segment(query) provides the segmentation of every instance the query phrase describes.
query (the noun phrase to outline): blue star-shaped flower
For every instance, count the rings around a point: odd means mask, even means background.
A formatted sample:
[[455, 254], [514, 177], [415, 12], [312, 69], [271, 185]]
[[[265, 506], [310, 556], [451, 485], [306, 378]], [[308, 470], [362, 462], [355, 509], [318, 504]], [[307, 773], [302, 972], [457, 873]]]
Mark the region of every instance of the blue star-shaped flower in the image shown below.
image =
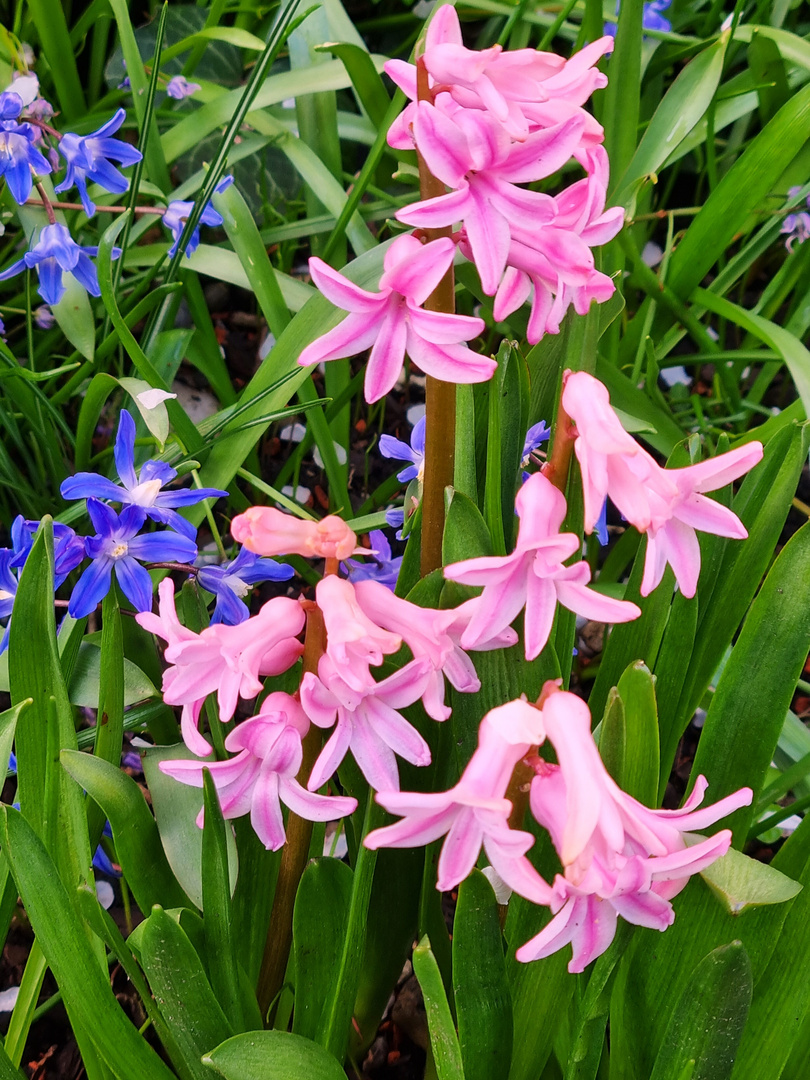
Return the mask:
[[373, 547], [368, 551], [369, 561], [361, 562], [356, 559], [348, 559], [342, 564], [348, 578], [353, 583], [365, 580], [374, 580], [394, 591], [403, 559], [401, 555], [392, 559], [391, 545], [382, 530], [374, 530], [369, 534]]
[[[174, 242], [168, 253], [173, 258], [184, 229], [186, 221], [194, 205], [193, 201], [174, 200], [169, 203], [163, 217], [163, 224], [171, 232]], [[209, 202], [203, 210], [198, 226], [193, 232], [186, 248], [186, 257], [190, 258], [199, 245], [200, 241], [199, 223], [214, 227], [222, 226], [223, 220], [220, 215]], [[229, 175], [223, 178], [217, 186], [215, 192], [220, 193], [233, 183], [233, 177]]]
[[[82, 562], [85, 556], [85, 547], [84, 538], [77, 535], [73, 529], [56, 521], [53, 526], [54, 554], [54, 585], [57, 589], [64, 581], [70, 572]], [[34, 520], [26, 520], [19, 514], [11, 525], [11, 533], [13, 556], [10, 562], [12, 568], [22, 568], [32, 547], [34, 537], [41, 522]]]
[[30, 124], [15, 122], [22, 107], [22, 101], [16, 93], [7, 92], [0, 95], [0, 176], [4, 177], [12, 196], [18, 204], [23, 205], [30, 195], [33, 183], [32, 174], [45, 175], [53, 172], [50, 163], [36, 147], [34, 143], [37, 132]]
[[193, 562], [197, 553], [196, 544], [187, 537], [169, 530], [145, 535], [137, 535], [146, 517], [139, 506], [127, 506], [119, 516], [107, 505], [94, 498], [88, 498], [86, 507], [97, 535], [85, 539], [86, 554], [93, 561], [85, 570], [74, 588], [69, 603], [68, 612], [75, 619], [90, 614], [111, 588], [113, 570], [124, 594], [139, 612], [151, 609], [153, 586], [150, 575], [140, 562], [171, 561]]
[[176, 512], [176, 508], [195, 504], [207, 498], [227, 497], [228, 492], [217, 489], [175, 489], [164, 492], [163, 487], [178, 476], [176, 470], [163, 461], [147, 460], [137, 473], [134, 464], [135, 424], [127, 409], [122, 409], [114, 449], [115, 464], [123, 487], [110, 480], [95, 473], [81, 472], [63, 482], [59, 490], [65, 499], [95, 498], [111, 500], [140, 510], [142, 522], [147, 517], [170, 526], [178, 532], [193, 540], [196, 535], [196, 528]]
[[411, 436], [410, 445], [389, 435], [382, 435], [379, 444], [380, 452], [384, 457], [396, 460], [409, 461], [413, 463], [397, 474], [397, 479], [405, 483], [415, 479], [423, 480], [424, 471], [425, 445], [425, 434], [426, 418], [422, 417], [414, 427]]
[[197, 579], [200, 586], [216, 596], [216, 604], [210, 620], [211, 624], [223, 623], [229, 625], [236, 625], [248, 620], [249, 610], [243, 599], [255, 584], [270, 580], [287, 580], [294, 576], [294, 568], [269, 558], [261, 558], [243, 547], [235, 560], [219, 565], [204, 566], [199, 569]]
[[[55, 223], [45, 226], [41, 231], [38, 241], [25, 255], [0, 274], [0, 280], [5, 280], [28, 268], [36, 268], [39, 279], [38, 291], [48, 305], [55, 306], [64, 294], [63, 273], [71, 273], [92, 296], [100, 296], [100, 291], [96, 268], [88, 256], [97, 256], [98, 248], [94, 246], [80, 246], [73, 239], [65, 226]], [[120, 256], [121, 250], [116, 247], [113, 251], [114, 259]]]
[[94, 182], [113, 194], [120, 194], [126, 191], [129, 183], [111, 162], [118, 162], [120, 167], [126, 167], [141, 160], [142, 155], [135, 147], [111, 137], [123, 124], [126, 114], [124, 109], [119, 109], [109, 121], [96, 131], [86, 136], [80, 136], [74, 133], [66, 133], [60, 141], [59, 152], [65, 158], [67, 165], [65, 179], [54, 190], [61, 193], [76, 185], [83, 205], [88, 218], [95, 213], [96, 207], [87, 193], [87, 181]]

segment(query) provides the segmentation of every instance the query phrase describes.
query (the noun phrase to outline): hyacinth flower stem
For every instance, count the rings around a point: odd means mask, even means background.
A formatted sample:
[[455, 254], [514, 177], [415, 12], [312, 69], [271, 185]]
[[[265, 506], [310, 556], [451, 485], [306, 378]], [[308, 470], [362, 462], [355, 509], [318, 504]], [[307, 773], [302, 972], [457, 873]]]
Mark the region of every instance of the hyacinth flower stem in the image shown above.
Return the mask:
[[575, 429], [560, 400], [553, 432], [553, 441], [550, 455], [542, 471], [548, 480], [564, 494], [566, 490], [575, 437]]
[[[456, 385], [426, 376], [426, 415], [424, 479], [422, 502], [421, 555], [421, 574], [425, 576], [442, 565], [442, 542], [445, 516], [444, 491], [454, 480]], [[428, 310], [451, 313], [455, 312], [454, 275], [452, 266], [423, 306]], [[444, 184], [431, 173], [417, 149], [421, 199], [425, 200], [446, 194]], [[418, 100], [433, 101], [424, 60], [419, 57], [416, 62]], [[427, 242], [453, 234], [450, 226], [442, 228], [422, 230]]]
[[[292, 924], [294, 904], [299, 882], [307, 864], [313, 826], [312, 822], [301, 818], [291, 811], [288, 816], [286, 831], [286, 842], [282, 850], [271, 915], [257, 987], [258, 1004], [268, 1026], [272, 1026], [272, 1019], [268, 1014], [283, 985], [292, 941]], [[308, 611], [302, 671], [317, 674], [318, 663], [326, 648], [326, 632], [322, 614], [314, 603]], [[297, 779], [305, 787], [321, 748], [321, 734], [319, 728], [313, 725], [302, 741], [303, 759]], [[338, 559], [325, 559], [325, 576], [338, 573]]]
[[41, 201], [40, 205], [44, 208], [50, 225], [56, 224], [56, 220], [53, 203], [48, 197], [43, 185], [39, 181], [35, 185], [41, 197]]

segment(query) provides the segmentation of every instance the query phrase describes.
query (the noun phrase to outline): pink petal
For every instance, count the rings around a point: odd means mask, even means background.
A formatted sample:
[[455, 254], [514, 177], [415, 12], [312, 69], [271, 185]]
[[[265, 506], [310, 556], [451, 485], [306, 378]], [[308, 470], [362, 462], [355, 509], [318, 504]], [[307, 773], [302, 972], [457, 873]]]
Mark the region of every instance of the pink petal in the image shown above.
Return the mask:
[[352, 735], [351, 723], [341, 716], [330, 738], [324, 746], [314, 766], [307, 783], [308, 791], [315, 791], [333, 776], [349, 749]]
[[690, 598], [695, 595], [700, 571], [700, 546], [693, 528], [673, 518], [656, 533], [656, 541], [663, 541], [667, 559], [672, 568], [679, 587], [685, 597]]
[[615, 599], [588, 588], [586, 583], [590, 578], [590, 568], [586, 562], [572, 567], [565, 567], [562, 575], [555, 577], [554, 584], [559, 602], [564, 607], [587, 619], [609, 623], [622, 623], [638, 618], [641, 614], [641, 609], [634, 603]]
[[409, 327], [406, 347], [408, 355], [425, 373], [444, 381], [468, 384], [489, 381], [497, 367], [497, 363], [490, 357], [485, 357], [462, 345], [438, 346], [420, 337], [413, 328]]
[[286, 838], [282, 813], [279, 798], [279, 783], [277, 774], [271, 772], [261, 776], [255, 787], [251, 808], [251, 823], [257, 835], [267, 849], [275, 851], [284, 845]]
[[385, 304], [387, 297], [384, 293], [372, 293], [359, 287], [319, 258], [312, 256], [309, 260], [309, 269], [312, 279], [319, 291], [337, 307], [344, 310], [364, 314], [372, 314]]
[[512, 857], [502, 851], [497, 843], [493, 842], [489, 836], [484, 835], [484, 848], [493, 868], [501, 878], [515, 893], [537, 904], [548, 905], [553, 897], [551, 888], [537, 872], [525, 856]]
[[[436, 813], [419, 818], [406, 818], [389, 826], [372, 831], [364, 840], [364, 845], [373, 851], [381, 847], [401, 848], [416, 847], [432, 843], [447, 832], [456, 816], [457, 808], [451, 805]], [[382, 803], [381, 795], [377, 794], [377, 801]]]
[[568, 967], [569, 973], [580, 973], [607, 949], [615, 936], [617, 917], [615, 909], [610, 901], [603, 901], [594, 896], [583, 897], [585, 910], [575, 921], [571, 940], [573, 955]]
[[427, 310], [408, 304], [410, 322], [415, 334], [427, 341], [438, 345], [454, 344], [473, 339], [483, 332], [485, 325], [484, 320], [476, 317]]
[[385, 396], [394, 386], [403, 366], [407, 333], [407, 326], [402, 309], [395, 307], [388, 310], [368, 359], [364, 385], [364, 397], [370, 405]]
[[488, 200], [476, 194], [475, 188], [471, 187], [471, 199], [463, 220], [467, 236], [484, 293], [491, 296], [496, 293], [505, 269], [510, 246], [510, 232], [507, 220]]
[[429, 103], [419, 101], [413, 121], [414, 140], [431, 173], [449, 187], [456, 188], [460, 186], [465, 175], [474, 165], [467, 140], [459, 127], [447, 116]]
[[502, 321], [515, 311], [519, 309], [528, 298], [532, 290], [532, 283], [527, 274], [508, 265], [496, 293], [493, 308], [493, 316], [496, 322]]
[[438, 861], [437, 888], [441, 891], [449, 891], [466, 878], [474, 867], [482, 846], [484, 831], [471, 810], [466, 809], [461, 811], [449, 830]]
[[452, 264], [455, 254], [455, 242], [449, 237], [441, 237], [423, 245], [412, 233], [397, 238], [387, 250], [385, 258], [385, 272], [380, 282], [406, 297], [411, 304], [420, 305], [430, 296]]
[[640, 596], [645, 597], [655, 590], [661, 582], [667, 565], [667, 551], [663, 537], [654, 537], [648, 533], [643, 575], [640, 590]]
[[464, 220], [473, 204], [469, 185], [465, 181], [459, 189], [437, 197], [419, 202], [398, 210], [395, 216], [397, 220], [421, 228], [433, 228], [450, 226], [457, 222]]
[[370, 347], [376, 340], [384, 321], [384, 312], [382, 309], [375, 318], [370, 318], [366, 315], [350, 314], [336, 327], [318, 338], [302, 350], [297, 363], [305, 367], [322, 362], [354, 355]]
[[504, 179], [513, 183], [532, 182], [548, 177], [567, 163], [580, 140], [585, 126], [584, 119], [577, 114], [554, 126], [531, 134], [525, 142], [514, 146], [506, 162], [497, 170]]
[[570, 897], [562, 908], [541, 932], [516, 950], [516, 959], [520, 962], [529, 962], [547, 957], [558, 951], [571, 941], [579, 912], [585, 905], [582, 898]]
[[294, 779], [285, 778], [280, 781], [279, 787], [281, 799], [290, 810], [301, 818], [311, 821], [333, 821], [353, 813], [357, 806], [357, 802], [354, 798], [338, 796], [326, 796], [307, 791]]
[[371, 728], [380, 739], [398, 755], [416, 766], [425, 766], [431, 763], [431, 754], [429, 746], [416, 729], [399, 713], [377, 698], [368, 697], [363, 704], [364, 714]]
[[720, 536], [744, 540], [749, 534], [738, 517], [727, 507], [703, 495], [694, 493], [677, 506], [674, 515], [678, 520], [692, 528]]
[[553, 623], [556, 604], [556, 594], [553, 582], [538, 577], [533, 571], [527, 575], [526, 586], [526, 606], [524, 618], [524, 633], [525, 655], [527, 660], [533, 660], [538, 656], [547, 643]]
[[631, 893], [611, 898], [610, 903], [619, 915], [627, 921], [633, 924], [661, 931], [665, 930], [674, 922], [675, 914], [670, 903], [651, 890], [643, 893]]
[[763, 448], [760, 442], [754, 441], [743, 446], [719, 455], [712, 459], [680, 469], [672, 470], [679, 485], [684, 484], [696, 492], [713, 491], [737, 479], [757, 464], [763, 456]]

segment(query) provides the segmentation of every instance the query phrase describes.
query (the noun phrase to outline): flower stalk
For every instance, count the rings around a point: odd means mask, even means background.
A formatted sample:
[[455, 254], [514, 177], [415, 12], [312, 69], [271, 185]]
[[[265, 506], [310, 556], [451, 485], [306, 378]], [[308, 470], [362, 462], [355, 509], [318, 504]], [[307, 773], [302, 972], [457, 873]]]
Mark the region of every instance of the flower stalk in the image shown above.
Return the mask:
[[[424, 481], [422, 502], [421, 573], [425, 576], [442, 565], [442, 543], [445, 515], [444, 490], [454, 479], [456, 386], [428, 375], [426, 379], [426, 413]], [[455, 312], [454, 275], [452, 265], [424, 305], [427, 310], [451, 313]], [[430, 172], [421, 153], [417, 150], [421, 199], [425, 200], [446, 194], [444, 184]], [[417, 87], [419, 100], [432, 102], [433, 96], [429, 86], [428, 74], [423, 59], [417, 58]], [[452, 235], [451, 226], [423, 230], [426, 242]]]

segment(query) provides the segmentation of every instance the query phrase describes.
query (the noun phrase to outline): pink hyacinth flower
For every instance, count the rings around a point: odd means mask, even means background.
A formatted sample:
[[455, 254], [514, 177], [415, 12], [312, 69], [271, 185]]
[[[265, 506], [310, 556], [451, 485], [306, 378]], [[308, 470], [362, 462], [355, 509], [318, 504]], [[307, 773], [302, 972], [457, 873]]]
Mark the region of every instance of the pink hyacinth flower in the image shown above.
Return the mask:
[[[593, 532], [605, 499], [608, 495], [626, 519], [643, 532], [649, 528], [655, 515], [663, 513], [675, 500], [678, 494], [676, 485], [632, 436], [625, 431], [611, 406], [608, 391], [600, 381], [585, 372], [566, 372], [562, 400], [563, 408], [576, 426], [576, 439], [574, 449], [582, 475], [586, 533]], [[658, 482], [652, 486], [654, 476]]]
[[414, 141], [431, 172], [451, 189], [450, 193], [410, 205], [396, 213], [397, 219], [420, 228], [445, 227], [461, 220], [485, 294], [495, 295], [505, 268], [514, 228], [534, 231], [535, 241], [553, 261], [562, 263], [577, 279], [593, 270], [593, 257], [588, 246], [577, 237], [569, 234], [565, 250], [560, 249], [557, 235], [541, 227], [552, 222], [556, 203], [550, 196], [514, 186], [519, 183], [541, 179], [561, 169], [579, 145], [584, 124], [577, 116], [554, 126], [534, 132], [521, 144], [510, 143], [496, 123], [486, 113], [459, 109], [450, 116], [446, 111], [426, 102], [417, 103], [412, 124]]
[[[356, 800], [348, 797], [329, 797], [309, 792], [296, 780], [303, 758], [301, 740], [309, 725], [300, 705], [289, 695], [280, 692], [269, 695], [263, 704], [261, 713], [237, 726], [225, 739], [225, 748], [237, 755], [229, 760], [216, 762], [184, 761], [162, 761], [159, 766], [162, 772], [187, 785], [203, 787], [203, 768], [209, 769], [217, 790], [224, 819], [234, 819], [249, 813], [254, 830], [267, 849], [278, 850], [286, 840], [281, 807], [282, 803], [301, 818], [312, 821], [330, 821], [346, 816], [356, 810]], [[202, 827], [204, 814], [201, 810], [196, 823]]]
[[[327, 636], [326, 651], [333, 661], [342, 678], [353, 690], [362, 692], [370, 680], [369, 665], [378, 666], [382, 664], [384, 656], [397, 652], [403, 643], [399, 635], [383, 629], [365, 614], [356, 594], [356, 587], [346, 580], [330, 575], [321, 580], [316, 587], [316, 601], [322, 612]], [[387, 596], [391, 598], [390, 590], [386, 589]]]
[[477, 599], [475, 613], [461, 639], [462, 648], [474, 648], [478, 642], [491, 639], [508, 627], [525, 606], [524, 637], [526, 659], [532, 660], [539, 655], [548, 640], [557, 603], [589, 619], [610, 623], [630, 621], [642, 614], [635, 604], [610, 598], [587, 587], [591, 575], [589, 565], [582, 561], [571, 566], [565, 566], [565, 560], [579, 550], [580, 541], [573, 533], [559, 533], [566, 513], [565, 497], [539, 472], [529, 478], [517, 494], [516, 507], [520, 522], [517, 544], [512, 555], [474, 558], [444, 567], [445, 578], [474, 586], [485, 586], [482, 595]]
[[517, 951], [518, 960], [527, 961], [547, 956], [570, 942], [574, 949], [569, 971], [581, 971], [608, 947], [615, 933], [617, 915], [629, 922], [663, 931], [675, 919], [670, 901], [685, 885], [691, 875], [704, 869], [728, 850], [732, 834], [726, 829], [707, 839], [692, 836], [692, 830], [703, 829], [752, 800], [752, 790], [745, 788], [708, 807], [698, 809], [708, 785], [702, 776], [681, 810], [650, 810], [621, 790], [607, 773], [592, 738], [590, 710], [577, 696], [563, 691], [551, 693], [542, 706], [542, 724], [560, 762], [556, 766], [537, 759], [529, 802], [536, 820], [549, 831], [564, 868], [564, 876], [556, 877], [551, 908], [556, 915], [544, 930]]
[[665, 470], [658, 469], [655, 483], [664, 475], [668, 483], [674, 481], [679, 495], [669, 506], [666, 513], [654, 518], [649, 528], [643, 578], [640, 590], [642, 596], [647, 596], [661, 581], [667, 564], [671, 565], [679, 587], [685, 597], [694, 597], [700, 570], [700, 549], [695, 529], [731, 539], [745, 539], [748, 534], [740, 519], [730, 509], [702, 494], [715, 490], [739, 478], [757, 464], [764, 454], [761, 442], [753, 441], [745, 445], [691, 466]]
[[[482, 847], [495, 871], [516, 892], [538, 904], [548, 904], [552, 898], [551, 888], [533, 868], [526, 855], [534, 840], [530, 833], [509, 829], [508, 818], [513, 806], [505, 796], [514, 767], [530, 748], [531, 743], [507, 741], [487, 717], [480, 724], [478, 746], [457, 785], [446, 792], [433, 793], [389, 792], [378, 793], [377, 800], [390, 813], [402, 815], [402, 821], [371, 832], [363, 843], [373, 850], [383, 847], [403, 848], [425, 845], [447, 835], [438, 862], [437, 889], [447, 891], [458, 885], [474, 868]], [[500, 707], [515, 713], [514, 727], [521, 732], [538, 722], [533, 716], [528, 722], [518, 714], [532, 707], [520, 701]], [[508, 719], [502, 719], [503, 726], [509, 727]]]
[[220, 624], [207, 627], [200, 634], [173, 641], [170, 635], [176, 635], [173, 588], [170, 581], [161, 593], [162, 610], [159, 618], [147, 612], [137, 616], [139, 624], [169, 641], [164, 656], [170, 666], [163, 675], [163, 693], [166, 704], [194, 706], [210, 693], [217, 692], [220, 721], [227, 722], [234, 714], [239, 697], [250, 699], [259, 694], [262, 688], [260, 677], [280, 674], [288, 669], [303, 652], [303, 645], [297, 638], [304, 626], [305, 616], [300, 603], [285, 597], [275, 597], [262, 606], [258, 614], [235, 626]]
[[263, 556], [298, 554], [308, 558], [329, 558], [344, 560], [354, 554], [363, 553], [364, 549], [358, 548], [356, 535], [341, 518], [335, 515], [330, 515], [318, 521], [300, 519], [274, 508], [266, 507], [253, 507], [234, 518], [231, 524], [231, 533], [234, 539], [252, 552]]
[[[456, 609], [442, 610], [421, 607], [392, 595], [386, 587], [372, 580], [356, 583], [355, 588], [357, 599], [363, 611], [379, 626], [400, 635], [416, 659], [424, 659], [430, 663], [430, 676], [422, 698], [426, 713], [437, 721], [445, 721], [452, 711], [445, 704], [445, 677], [458, 692], [477, 693], [481, 685], [472, 662], [460, 646], [460, 638], [474, 614], [475, 602], [470, 601]], [[508, 647], [516, 642], [518, 636], [508, 628], [493, 641], [484, 643], [484, 647], [491, 649]]]
[[483, 332], [484, 323], [481, 319], [451, 313], [427, 311], [422, 307], [452, 264], [456, 246], [448, 236], [424, 245], [413, 235], [404, 235], [397, 238], [386, 251], [379, 293], [372, 293], [360, 288], [318, 258], [309, 259], [310, 273], [319, 290], [336, 306], [350, 313], [341, 323], [305, 348], [298, 359], [302, 366], [354, 355], [371, 347], [364, 384], [365, 399], [371, 404], [392, 390], [401, 371], [406, 353], [426, 374], [449, 382], [472, 383], [489, 380], [496, 366], [495, 360], [477, 355], [463, 343]]
[[343, 672], [328, 654], [319, 660], [318, 677], [308, 671], [303, 678], [300, 691], [302, 707], [311, 721], [322, 729], [336, 726], [314, 766], [307, 785], [310, 790], [316, 790], [334, 774], [347, 752], [351, 752], [370, 786], [378, 790], [399, 790], [399, 781], [396, 754], [415, 765], [424, 766], [431, 762], [429, 745], [398, 710], [414, 703], [423, 694], [430, 668], [424, 660], [415, 660], [382, 681], [376, 683], [369, 674], [367, 683], [360, 689], [350, 686], [342, 677]]

